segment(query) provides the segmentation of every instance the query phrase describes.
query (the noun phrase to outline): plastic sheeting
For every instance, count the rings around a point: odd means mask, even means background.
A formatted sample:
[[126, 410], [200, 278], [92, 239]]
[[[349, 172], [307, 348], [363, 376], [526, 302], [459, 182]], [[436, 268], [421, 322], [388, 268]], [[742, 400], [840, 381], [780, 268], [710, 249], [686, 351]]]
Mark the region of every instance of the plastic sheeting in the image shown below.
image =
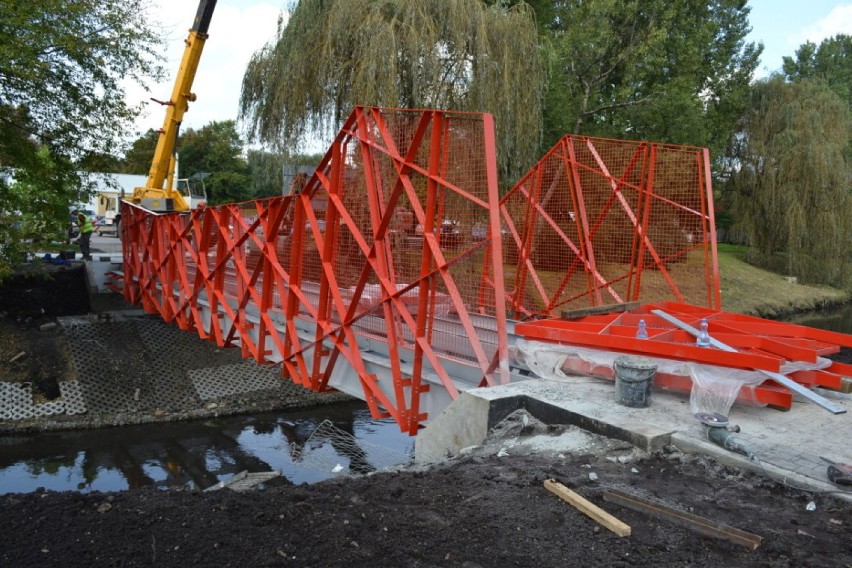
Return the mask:
[[[657, 373], [690, 377], [692, 381], [690, 396], [690, 409], [692, 413], [709, 412], [728, 416], [731, 407], [739, 396], [741, 401], [758, 405], [753, 389], [768, 378], [759, 372], [640, 355], [657, 364]], [[518, 339], [512, 347], [512, 354], [516, 363], [524, 365], [538, 377], [547, 379], [566, 378], [570, 375], [581, 375], [614, 379], [613, 362], [625, 353], [592, 349], [583, 347], [540, 342]], [[781, 374], [786, 374], [799, 370], [817, 370], [827, 368], [833, 362], [824, 358], [818, 358], [816, 363], [788, 362], [781, 366]]]

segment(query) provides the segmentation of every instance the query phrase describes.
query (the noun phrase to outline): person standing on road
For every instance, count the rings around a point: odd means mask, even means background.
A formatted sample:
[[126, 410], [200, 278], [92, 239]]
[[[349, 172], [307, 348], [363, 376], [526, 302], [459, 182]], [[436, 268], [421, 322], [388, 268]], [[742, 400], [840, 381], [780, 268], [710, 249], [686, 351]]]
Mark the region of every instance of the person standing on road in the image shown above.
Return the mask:
[[76, 216], [80, 235], [79, 242], [82, 255], [85, 260], [92, 260], [90, 253], [90, 241], [94, 226], [91, 220], [83, 213], [77, 209], [73, 209], [72, 214]]

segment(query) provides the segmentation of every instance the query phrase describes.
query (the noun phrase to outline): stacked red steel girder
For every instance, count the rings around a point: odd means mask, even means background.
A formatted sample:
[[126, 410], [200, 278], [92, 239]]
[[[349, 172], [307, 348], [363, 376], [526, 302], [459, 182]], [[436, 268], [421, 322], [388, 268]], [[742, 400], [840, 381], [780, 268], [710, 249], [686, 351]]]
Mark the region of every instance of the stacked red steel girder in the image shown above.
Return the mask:
[[[842, 347], [852, 347], [852, 336], [845, 334], [677, 303], [667, 302], [640, 306], [627, 312], [585, 316], [572, 319], [553, 319], [516, 324], [516, 332], [527, 339], [645, 356], [694, 362], [721, 367], [779, 373], [784, 365], [798, 362], [815, 365], [819, 358], [838, 353]], [[828, 360], [823, 368], [788, 372], [785, 376], [807, 388], [818, 387], [834, 390], [841, 390], [844, 377], [852, 377], [852, 366]], [[741, 390], [739, 400], [782, 408], [791, 408], [792, 392], [768, 378], [764, 383], [754, 388]], [[695, 336], [653, 312], [660, 311], [699, 331], [702, 320], [706, 321], [708, 336], [735, 350], [728, 351], [709, 346], [699, 346]], [[562, 371], [569, 373], [614, 378], [613, 367], [591, 364], [578, 358], [568, 358]], [[693, 386], [688, 375], [657, 373], [654, 379], [656, 386], [689, 392]], [[636, 338], [641, 321], [648, 338]]]

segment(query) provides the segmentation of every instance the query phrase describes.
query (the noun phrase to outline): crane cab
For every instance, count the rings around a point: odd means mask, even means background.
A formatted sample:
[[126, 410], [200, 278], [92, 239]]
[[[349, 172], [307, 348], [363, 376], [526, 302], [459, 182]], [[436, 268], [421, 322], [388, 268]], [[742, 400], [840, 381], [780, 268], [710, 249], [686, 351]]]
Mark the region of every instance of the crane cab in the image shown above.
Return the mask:
[[176, 190], [181, 194], [188, 205], [190, 210], [195, 210], [200, 206], [202, 207], [206, 205], [207, 201], [206, 187], [202, 179], [192, 178], [176, 180]]

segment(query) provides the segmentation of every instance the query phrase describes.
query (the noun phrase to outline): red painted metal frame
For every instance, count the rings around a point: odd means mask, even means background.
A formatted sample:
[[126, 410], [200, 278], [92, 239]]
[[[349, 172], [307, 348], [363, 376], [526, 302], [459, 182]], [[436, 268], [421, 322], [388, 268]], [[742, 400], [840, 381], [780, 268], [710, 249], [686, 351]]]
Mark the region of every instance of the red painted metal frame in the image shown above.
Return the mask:
[[[244, 355], [263, 363], [277, 353], [283, 360], [283, 373], [295, 382], [316, 391], [325, 391], [341, 359], [357, 374], [373, 417], [393, 417], [404, 431], [414, 434], [427, 416], [421, 409], [420, 396], [430, 388], [423, 375], [435, 375], [452, 398], [459, 394], [445, 361], [473, 369], [481, 384], [508, 383], [507, 327], [503, 287], [483, 287], [487, 274], [503, 281], [493, 118], [489, 115], [435, 111], [414, 111], [356, 107], [314, 173], [295, 195], [209, 208], [185, 214], [156, 215], [137, 207], [123, 204], [125, 298], [222, 346], [239, 344]], [[357, 340], [366, 337], [386, 344], [393, 383], [389, 393], [368, 370]], [[452, 337], [452, 352], [441, 351], [442, 318], [449, 316], [467, 337]], [[487, 316], [490, 334], [479, 333], [474, 316]], [[214, 316], [205, 321], [205, 304]]]
[[[852, 336], [798, 325], [720, 311], [674, 302], [643, 305], [627, 312], [582, 317], [574, 319], [556, 319], [516, 324], [514, 331], [525, 338], [679, 360], [685, 360], [725, 367], [780, 372], [782, 364], [794, 361], [816, 363], [818, 357], [838, 352], [841, 346], [852, 347]], [[819, 386], [831, 389], [841, 389], [843, 375], [847, 377], [852, 366], [834, 363], [825, 369], [794, 371], [786, 376], [808, 387]], [[699, 330], [701, 319], [707, 319], [709, 335], [738, 351], [734, 352], [696, 346], [694, 337], [654, 313], [658, 309]], [[753, 392], [756, 401], [788, 408], [790, 403], [778, 395], [774, 381], [768, 380]], [[682, 388], [681, 379], [663, 376], [660, 381], [673, 388]], [[640, 320], [645, 322], [649, 339], [637, 339], [636, 334]]]
[[561, 309], [633, 301], [658, 301], [672, 298], [717, 309], [721, 307], [709, 154], [708, 149], [641, 142], [621, 141], [566, 135], [501, 200], [500, 210], [505, 234], [504, 257], [516, 266], [507, 283], [509, 309], [515, 319], [558, 316]]
[[[427, 418], [420, 398], [437, 382], [453, 398], [459, 395], [457, 371], [479, 386], [509, 382], [507, 318], [552, 317], [570, 306], [677, 298], [680, 303], [653, 304], [633, 313], [564, 322], [519, 323], [515, 330], [528, 337], [776, 371], [785, 359], [812, 360], [852, 341], [847, 337], [782, 323], [770, 333], [749, 333], [767, 327], [765, 320], [721, 312], [708, 151], [700, 148], [566, 136], [502, 199], [498, 195], [494, 127], [491, 115], [428, 110], [420, 111], [356, 107], [311, 177], [287, 196], [201, 209], [187, 214], [160, 215], [123, 203], [124, 291], [126, 300], [223, 346], [239, 345], [244, 355], [261, 363], [281, 360], [284, 376], [312, 390], [325, 391], [343, 374], [355, 374], [373, 417], [393, 417], [404, 431], [414, 434]], [[712, 319], [710, 332], [741, 351], [734, 355], [695, 347], [688, 335], [648, 313], [655, 306], [693, 325], [703, 316]], [[374, 375], [360, 347], [367, 341], [383, 345], [390, 377]], [[841, 366], [800, 375], [800, 381], [832, 386]], [[653, 336], [639, 346], [633, 336], [641, 313]], [[762, 402], [783, 406], [785, 393], [759, 392]]]
[[[767, 382], [758, 386], [743, 386], [737, 394], [737, 401], [757, 405], [767, 405], [781, 409], [789, 409], [792, 404], [793, 396], [790, 390]], [[568, 357], [561, 368], [565, 373], [591, 376], [611, 380], [615, 380], [615, 373], [612, 367], [604, 365], [593, 365], [585, 359]], [[657, 372], [654, 377], [654, 387], [684, 393], [689, 393], [693, 386], [692, 377], [685, 375]]]

